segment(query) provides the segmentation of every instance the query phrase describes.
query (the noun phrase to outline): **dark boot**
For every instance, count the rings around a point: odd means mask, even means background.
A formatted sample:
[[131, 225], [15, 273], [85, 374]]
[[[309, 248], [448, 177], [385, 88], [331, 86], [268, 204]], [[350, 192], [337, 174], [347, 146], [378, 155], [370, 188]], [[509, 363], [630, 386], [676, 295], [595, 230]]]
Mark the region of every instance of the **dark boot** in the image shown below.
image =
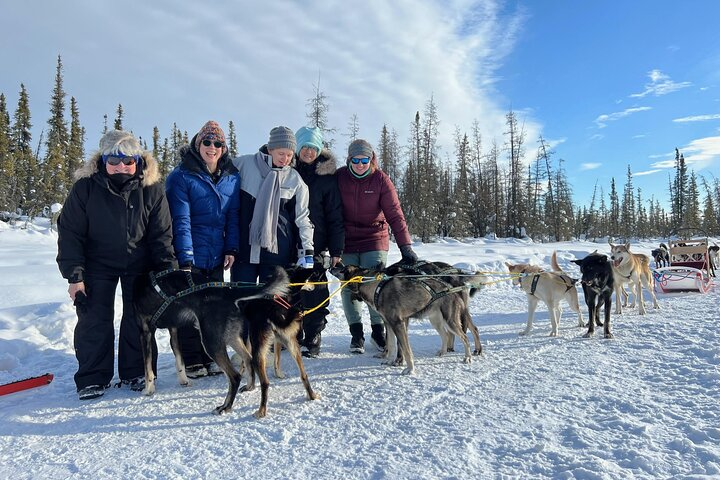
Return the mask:
[[321, 334], [317, 333], [312, 339], [306, 339], [305, 344], [301, 352], [304, 357], [311, 358], [317, 358], [320, 352], [321, 338]]
[[364, 344], [363, 327], [362, 323], [357, 323], [349, 325], [351, 335], [352, 335], [350, 347], [350, 352], [360, 354], [364, 353]]
[[371, 340], [378, 350], [384, 351], [386, 347], [385, 333], [385, 329], [383, 324], [371, 324], [371, 328], [372, 332], [371, 335]]

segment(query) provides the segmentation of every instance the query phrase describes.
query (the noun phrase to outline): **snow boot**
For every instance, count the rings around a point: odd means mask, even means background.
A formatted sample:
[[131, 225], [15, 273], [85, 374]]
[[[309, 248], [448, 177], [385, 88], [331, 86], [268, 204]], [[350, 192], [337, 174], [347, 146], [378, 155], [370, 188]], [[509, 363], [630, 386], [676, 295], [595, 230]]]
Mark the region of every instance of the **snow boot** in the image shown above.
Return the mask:
[[350, 352], [353, 353], [360, 354], [364, 353], [364, 344], [363, 327], [362, 323], [356, 323], [349, 326], [352, 339], [351, 337]]

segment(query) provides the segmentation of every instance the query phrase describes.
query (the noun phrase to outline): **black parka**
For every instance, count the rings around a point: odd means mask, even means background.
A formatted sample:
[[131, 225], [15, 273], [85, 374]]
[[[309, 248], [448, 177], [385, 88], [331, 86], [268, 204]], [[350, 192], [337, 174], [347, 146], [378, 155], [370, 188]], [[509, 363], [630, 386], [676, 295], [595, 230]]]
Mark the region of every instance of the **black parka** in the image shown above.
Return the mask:
[[336, 176], [336, 157], [327, 149], [323, 149], [313, 163], [307, 165], [298, 158], [296, 162], [296, 168], [309, 190], [309, 203], [310, 219], [314, 226], [314, 235], [313, 240], [315, 252], [319, 253], [325, 250], [329, 251], [330, 255], [338, 257], [342, 255], [344, 246], [344, 228], [341, 199]]
[[118, 193], [111, 185], [100, 154], [96, 153], [75, 174], [76, 180], [64, 204], [58, 220], [58, 249], [57, 262], [62, 276], [72, 283], [83, 281], [83, 273], [125, 275], [139, 274], [152, 270], [162, 270], [176, 266], [172, 243], [171, 217], [156, 161], [148, 152], [143, 156], [141, 173], [126, 183]]

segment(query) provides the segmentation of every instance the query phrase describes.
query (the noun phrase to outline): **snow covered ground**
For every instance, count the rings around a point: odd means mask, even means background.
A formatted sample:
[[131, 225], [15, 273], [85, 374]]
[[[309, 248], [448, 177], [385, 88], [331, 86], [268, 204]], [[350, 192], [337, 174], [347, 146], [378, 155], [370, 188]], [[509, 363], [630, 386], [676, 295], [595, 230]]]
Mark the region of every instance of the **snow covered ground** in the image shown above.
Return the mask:
[[[418, 364], [415, 376], [401, 376], [401, 368], [382, 366], [369, 349], [364, 355], [348, 354], [349, 336], [339, 300], [333, 300], [321, 358], [305, 361], [308, 375], [321, 400], [307, 401], [294, 364], [283, 355], [287, 379], [271, 379], [268, 417], [258, 421], [252, 415], [259, 403], [259, 390], [238, 396], [233, 413], [218, 417], [210, 413], [226, 394], [224, 376], [196, 380], [189, 389], [178, 386], [166, 332], [159, 334], [160, 355], [158, 392], [149, 399], [127, 389], [111, 389], [98, 401], [78, 402], [73, 379], [76, 366], [72, 345], [75, 315], [55, 263], [56, 237], [42, 225], [26, 230], [11, 229], [0, 221], [0, 384], [48, 372], [56, 374], [51, 385], [0, 398], [0, 478], [297, 478], [586, 478], [720, 478], [720, 335], [717, 328], [718, 287], [706, 295], [686, 293], [659, 296], [660, 308], [640, 317], [635, 308], [613, 318], [614, 340], [584, 339], [567, 307], [557, 338], [551, 338], [547, 309], [539, 308], [532, 335], [519, 337], [526, 320], [526, 296], [505, 281], [485, 288], [472, 300], [471, 311], [486, 352], [467, 366], [459, 352], [436, 358], [439, 338], [426, 320], [412, 323], [411, 340]], [[561, 266], [577, 276], [577, 268], [568, 262], [596, 249], [607, 252], [607, 245], [586, 242], [537, 244], [514, 240], [478, 240], [415, 246], [421, 258], [471, 264], [488, 271], [504, 270], [503, 261], [549, 265], [549, 255], [557, 248]], [[633, 250], [648, 253], [655, 243], [633, 243]], [[391, 249], [390, 261], [400, 259], [396, 248]]]

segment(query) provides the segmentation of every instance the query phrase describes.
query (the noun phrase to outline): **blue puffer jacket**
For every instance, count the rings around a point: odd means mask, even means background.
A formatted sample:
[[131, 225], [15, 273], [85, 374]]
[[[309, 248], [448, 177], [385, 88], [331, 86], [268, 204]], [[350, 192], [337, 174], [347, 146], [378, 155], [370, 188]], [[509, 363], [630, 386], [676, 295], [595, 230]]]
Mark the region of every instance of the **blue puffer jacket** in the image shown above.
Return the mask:
[[166, 182], [167, 197], [172, 218], [173, 230], [173, 244], [180, 267], [190, 265], [203, 269], [212, 269], [223, 263], [224, 255], [237, 253], [239, 246], [239, 223], [240, 181], [238, 172], [226, 152], [218, 163], [218, 168], [214, 175], [210, 174], [196, 149], [194, 149], [194, 137], [189, 146], [182, 147], [180, 151], [181, 163], [168, 176]]

